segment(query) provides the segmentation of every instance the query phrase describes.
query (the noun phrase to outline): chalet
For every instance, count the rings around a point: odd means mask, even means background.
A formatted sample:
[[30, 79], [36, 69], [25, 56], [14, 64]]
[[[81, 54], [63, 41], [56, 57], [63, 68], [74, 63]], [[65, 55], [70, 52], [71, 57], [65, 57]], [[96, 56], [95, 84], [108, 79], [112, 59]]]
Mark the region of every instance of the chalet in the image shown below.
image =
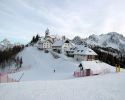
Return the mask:
[[78, 50], [74, 51], [74, 59], [76, 59], [78, 61], [91, 61], [96, 59], [97, 55], [93, 50], [85, 46], [81, 45], [80, 45], [76, 47], [78, 48], [76, 49]]

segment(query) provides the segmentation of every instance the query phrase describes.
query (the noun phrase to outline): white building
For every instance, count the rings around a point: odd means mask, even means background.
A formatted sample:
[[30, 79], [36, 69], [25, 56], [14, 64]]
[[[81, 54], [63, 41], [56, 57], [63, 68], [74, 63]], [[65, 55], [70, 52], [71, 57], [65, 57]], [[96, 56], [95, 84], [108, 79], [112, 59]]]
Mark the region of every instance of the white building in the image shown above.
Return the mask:
[[38, 45], [38, 49], [44, 50], [48, 49], [52, 49], [52, 42], [49, 40], [39, 40], [37, 44]]
[[56, 42], [52, 45], [52, 49], [57, 52], [60, 53], [64, 52], [66, 48], [69, 48], [73, 46], [74, 45], [70, 42], [71, 41], [67, 39], [65, 40], [60, 40], [54, 41]]
[[78, 45], [80, 46], [77, 46], [77, 49], [74, 53], [74, 59], [76, 59], [78, 61], [91, 61], [96, 59], [97, 55], [93, 50], [89, 48], [82, 45]]

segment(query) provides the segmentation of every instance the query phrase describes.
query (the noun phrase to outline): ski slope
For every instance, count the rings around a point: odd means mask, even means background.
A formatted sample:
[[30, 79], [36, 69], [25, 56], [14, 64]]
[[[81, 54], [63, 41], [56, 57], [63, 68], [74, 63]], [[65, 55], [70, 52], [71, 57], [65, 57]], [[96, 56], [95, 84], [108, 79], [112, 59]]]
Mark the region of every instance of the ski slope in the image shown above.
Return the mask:
[[122, 72], [118, 73], [113, 73], [104, 75], [81, 78], [78, 78], [66, 80], [62, 80], [44, 81], [25, 82], [11, 83], [7, 84], [7, 83], [0, 84], [0, 91], [3, 91], [1, 92], [0, 93], [0, 100], [124, 100], [125, 98], [125, 86], [124, 88], [125, 82], [125, 72]]
[[[12, 74], [10, 76], [15, 79], [19, 79], [19, 78], [23, 72], [24, 74], [24, 75], [21, 80], [22, 81], [26, 81], [41, 80], [45, 80], [62, 79], [66, 79], [71, 78], [74, 71], [78, 65], [79, 63], [74, 60], [73, 61], [69, 61], [63, 58], [56, 59], [50, 54], [52, 53], [44, 53], [44, 51], [39, 50], [35, 47], [28, 47], [24, 49], [18, 56], [22, 57], [23, 61], [23, 65], [21, 66], [31, 66], [31, 69], [27, 71], [23, 71], [18, 73]], [[56, 72], [54, 74], [54, 70], [55, 68]]]
[[[27, 81], [44, 80], [56, 80], [69, 79], [74, 78], [73, 75], [74, 71], [79, 70], [78, 66], [80, 62], [78, 62], [71, 58], [69, 58], [63, 55], [60, 55], [60, 58], [56, 59], [53, 57], [51, 53], [44, 53], [44, 51], [39, 50], [35, 47], [26, 47], [22, 52], [17, 55], [21, 57], [22, 57], [23, 61], [23, 65], [21, 66], [28, 66], [32, 67], [28, 70], [12, 74], [8, 75], [12, 78], [18, 81], [23, 73], [23, 76], [20, 81]], [[110, 70], [112, 72], [116, 71], [114, 70], [116, 69], [107, 64], [102, 62], [97, 62], [99, 63], [92, 61], [87, 62], [89, 63], [85, 62], [85, 66], [95, 67], [95, 69], [103, 70], [106, 69]], [[55, 68], [55, 73], [54, 71]], [[96, 67], [97, 66], [99, 67]]]

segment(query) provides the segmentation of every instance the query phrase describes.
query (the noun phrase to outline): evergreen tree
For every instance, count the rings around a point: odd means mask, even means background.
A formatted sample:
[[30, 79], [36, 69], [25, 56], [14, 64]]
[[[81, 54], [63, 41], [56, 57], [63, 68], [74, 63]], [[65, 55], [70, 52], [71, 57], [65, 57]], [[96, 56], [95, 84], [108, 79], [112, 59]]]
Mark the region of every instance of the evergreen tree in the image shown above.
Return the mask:
[[38, 42], [38, 41], [40, 37], [37, 33], [35, 40], [35, 43]]

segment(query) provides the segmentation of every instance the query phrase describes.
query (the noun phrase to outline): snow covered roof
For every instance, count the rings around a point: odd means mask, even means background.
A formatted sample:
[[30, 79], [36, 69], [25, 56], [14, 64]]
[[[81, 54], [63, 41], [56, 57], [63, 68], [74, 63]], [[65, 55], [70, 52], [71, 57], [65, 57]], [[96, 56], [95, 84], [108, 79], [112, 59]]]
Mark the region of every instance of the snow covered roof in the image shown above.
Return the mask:
[[71, 41], [67, 39], [65, 40], [60, 40], [54, 41], [56, 42], [52, 45], [55, 46], [61, 46], [65, 43], [71, 43], [73, 46], [73, 43], [69, 42]]
[[77, 50], [77, 47], [75, 46], [72, 47], [64, 49], [67, 51], [73, 51]]
[[61, 46], [65, 43], [61, 40], [59, 40], [55, 41], [56, 42], [52, 45], [55, 46]]
[[47, 37], [55, 38], [57, 37], [53, 35], [48, 35]]
[[83, 61], [79, 64], [82, 64], [83, 69], [90, 69], [94, 72], [93, 73], [97, 74], [98, 72], [102, 73], [102, 71], [107, 70], [109, 70], [109, 66], [111, 66], [103, 62], [96, 60], [93, 61]]
[[97, 55], [93, 50], [89, 48], [84, 46], [85, 45], [77, 45], [73, 48], [78, 48], [76, 49], [75, 50], [74, 54], [87, 55]]
[[51, 42], [52, 43], [50, 40], [47, 40], [44, 39], [40, 40], [36, 43], [41, 44], [42, 44], [47, 41]]

